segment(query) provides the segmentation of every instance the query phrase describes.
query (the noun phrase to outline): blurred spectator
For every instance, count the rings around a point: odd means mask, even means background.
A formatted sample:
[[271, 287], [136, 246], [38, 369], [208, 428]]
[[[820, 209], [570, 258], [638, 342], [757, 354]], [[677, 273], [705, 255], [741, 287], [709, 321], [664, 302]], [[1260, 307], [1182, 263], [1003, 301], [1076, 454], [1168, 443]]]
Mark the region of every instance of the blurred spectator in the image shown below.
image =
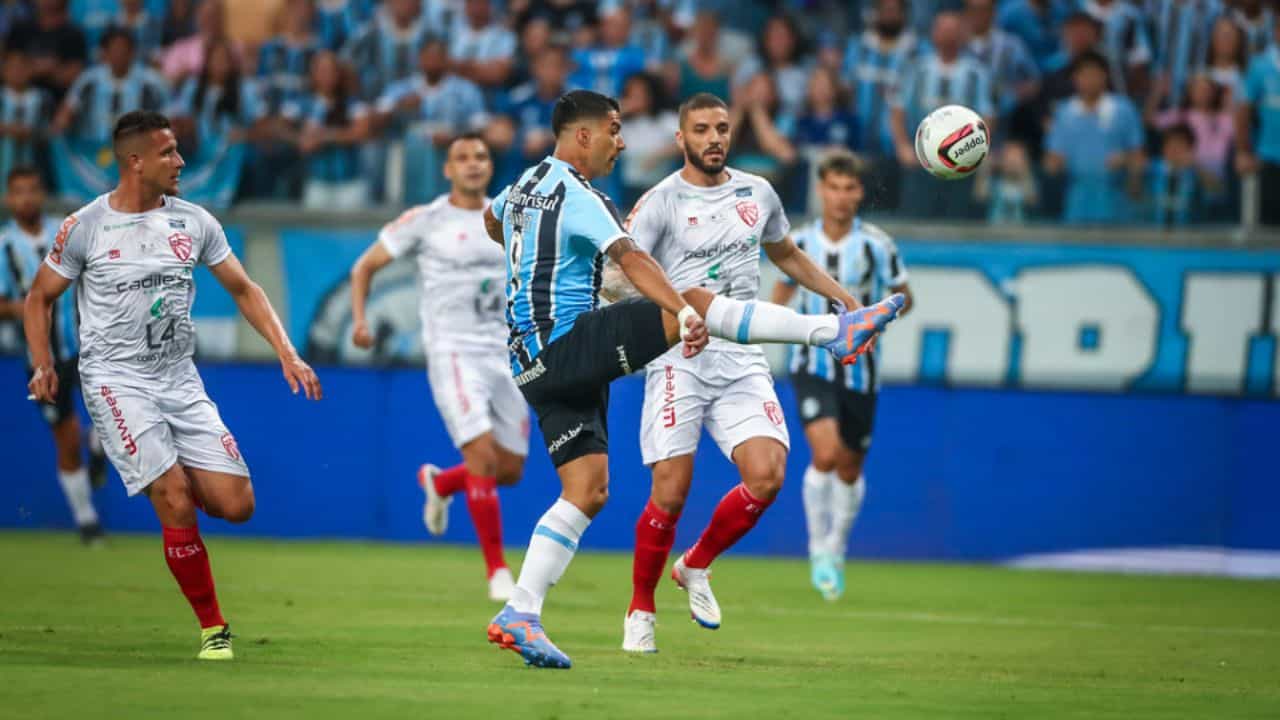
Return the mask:
[[722, 52], [721, 43], [722, 36], [718, 20], [714, 14], [707, 12], [698, 12], [689, 33], [690, 42], [678, 62], [677, 79], [678, 96], [686, 98], [698, 93], [704, 92], [723, 98], [730, 97], [730, 74], [732, 65], [729, 57]]
[[229, 41], [216, 39], [207, 47], [205, 65], [201, 73], [184, 81], [170, 111], [178, 135], [193, 162], [199, 164], [213, 160], [230, 144], [248, 139], [250, 129], [266, 116], [259, 87], [241, 72]]
[[41, 136], [48, 125], [53, 109], [51, 98], [46, 91], [31, 84], [31, 64], [25, 53], [17, 48], [3, 50], [3, 66], [0, 70], [3, 87], [0, 91], [0, 177], [6, 177], [11, 168], [21, 165], [34, 165], [37, 161], [37, 152]]
[[0, 38], [6, 37], [13, 26], [30, 21], [31, 15], [31, 8], [26, 0], [0, 0]]
[[494, 17], [490, 0], [465, 0], [463, 15], [452, 27], [449, 43], [449, 57], [455, 72], [484, 88], [498, 88], [506, 85], [512, 73], [516, 48], [516, 37]]
[[987, 221], [998, 224], [1025, 223], [1039, 202], [1039, 193], [1030, 157], [1026, 145], [1015, 140], [1004, 143], [992, 159], [992, 168], [990, 172], [981, 172], [974, 178], [976, 199], [987, 203]]
[[162, 20], [161, 48], [167, 48], [179, 41], [192, 36], [196, 33], [196, 0], [169, 0], [166, 12]]
[[225, 41], [230, 42], [238, 65], [243, 60], [242, 52], [238, 44], [227, 37], [225, 8], [222, 0], [202, 0], [196, 11], [196, 34], [190, 36], [178, 41], [164, 51], [161, 60], [161, 69], [165, 77], [175, 85], [192, 76], [199, 75], [203, 70], [207, 48], [215, 43]]
[[1245, 33], [1246, 39], [1247, 54], [1251, 57], [1263, 51], [1272, 44], [1276, 20], [1275, 9], [1270, 4], [1264, 7], [1264, 0], [1230, 0], [1231, 9], [1230, 16]]
[[631, 16], [629, 8], [619, 5], [600, 15], [598, 29], [598, 42], [587, 48], [578, 49], [573, 52], [573, 61], [578, 65], [570, 77], [569, 84], [572, 88], [585, 88], [613, 97], [619, 96], [626, 79], [632, 75], [645, 70], [645, 54], [640, 47], [631, 43]]
[[736, 158], [735, 165], [745, 171], [761, 175], [774, 185], [781, 185], [786, 172], [797, 159], [797, 151], [787, 138], [787, 133], [779, 125], [780, 104], [772, 74], [760, 73], [735, 91], [730, 110], [730, 123], [733, 134], [733, 145]]
[[[1245, 79], [1242, 100], [1237, 113], [1236, 139], [1237, 149], [1236, 169], [1242, 175], [1258, 174], [1258, 197], [1262, 199], [1260, 206], [1260, 222], [1265, 225], [1280, 225], [1280, 184], [1280, 24], [1274, 30], [1275, 42], [1268, 50], [1255, 56], [1251, 62]], [[1255, 112], [1257, 118], [1256, 129], [1254, 121]]]
[[835, 73], [825, 67], [816, 67], [809, 79], [804, 107], [795, 122], [792, 139], [800, 148], [824, 151], [836, 146], [846, 149], [858, 149], [861, 136], [859, 120], [849, 109], [849, 105]]
[[[650, 71], [658, 69], [673, 56], [672, 33], [677, 30], [674, 23], [671, 3], [664, 0], [634, 0], [629, 3], [633, 11], [633, 26], [631, 43], [641, 48], [644, 55], [646, 68]], [[606, 0], [604, 4], [606, 8], [612, 4], [623, 4], [627, 0]]]
[[1115, 92], [1133, 97], [1142, 98], [1148, 90], [1152, 51], [1142, 10], [1124, 0], [1086, 0], [1082, 8], [1102, 24], [1103, 30], [1101, 51], [1108, 61], [1111, 86]]
[[733, 80], [735, 86], [742, 85], [762, 71], [770, 74], [778, 94], [782, 113], [793, 117], [799, 113], [803, 107], [808, 81], [808, 69], [802, 65], [801, 58], [806, 54], [795, 19], [788, 15], [776, 15], [769, 18], [760, 32], [757, 42], [757, 54], [753, 56], [736, 71]]
[[493, 124], [499, 128], [488, 133], [496, 150], [501, 151], [514, 147], [520, 159], [520, 169], [550, 153], [555, 141], [551, 129], [551, 114], [556, 101], [567, 89], [569, 70], [568, 50], [560, 46], [551, 46], [544, 49], [536, 57], [532, 67], [533, 79], [511, 90], [502, 104], [501, 114]]
[[364, 99], [378, 98], [394, 83], [404, 80], [414, 74], [417, 54], [429, 33], [429, 27], [423, 15], [420, 0], [385, 0], [375, 17], [355, 35], [343, 50], [344, 61], [356, 70], [359, 88]]
[[995, 11], [994, 0], [965, 0], [964, 16], [969, 38], [965, 46], [965, 52], [985, 68], [990, 79], [996, 110], [1000, 118], [1004, 136], [1019, 139], [1035, 137], [1038, 131], [1037, 120], [1029, 109], [1040, 90], [1040, 71], [1020, 38], [994, 26]]
[[1157, 129], [1166, 130], [1175, 126], [1186, 125], [1192, 133], [1196, 165], [1217, 178], [1222, 179], [1227, 171], [1231, 152], [1234, 145], [1235, 121], [1232, 105], [1227, 101], [1230, 92], [1214, 81], [1210, 75], [1202, 73], [1192, 77], [1189, 82], [1183, 106], [1155, 115], [1153, 124]]
[[263, 43], [259, 50], [255, 75], [258, 79], [268, 112], [274, 114], [303, 90], [313, 56], [322, 49], [319, 38], [314, 32], [316, 12], [314, 0], [286, 0], [280, 14], [280, 33]]
[[519, 51], [514, 58], [513, 77], [516, 85], [524, 84], [533, 80], [533, 71], [537, 58], [541, 56], [542, 52], [552, 45], [552, 34], [553, 30], [550, 22], [547, 18], [540, 16], [530, 19], [520, 27], [518, 42]]
[[1160, 107], [1177, 107], [1181, 105], [1186, 82], [1191, 74], [1200, 70], [1209, 53], [1210, 39], [1214, 21], [1221, 12], [1220, 0], [1148, 0], [1147, 9], [1153, 28], [1153, 63], [1154, 85], [1149, 95], [1159, 95]]
[[338, 51], [374, 16], [375, 10], [373, 0], [318, 0], [316, 8], [315, 25], [315, 32], [322, 46], [333, 51]]
[[1147, 191], [1148, 221], [1163, 227], [1185, 226], [1198, 220], [1203, 182], [1213, 182], [1212, 176], [1203, 173], [1197, 167], [1194, 154], [1195, 140], [1191, 129], [1182, 123], [1167, 128], [1162, 134], [1160, 157], [1151, 163], [1147, 172]]
[[999, 27], [1021, 39], [1042, 72], [1049, 72], [1051, 60], [1059, 50], [1060, 30], [1073, 10], [1074, 3], [1069, 0], [1009, 0], [1000, 4], [997, 23]]
[[626, 82], [620, 102], [624, 136], [627, 147], [622, 159], [623, 207], [631, 207], [641, 195], [671, 172], [674, 158], [680, 153], [674, 137], [679, 123], [674, 112], [663, 109], [662, 84], [656, 76], [642, 73], [631, 76]]
[[1072, 74], [1076, 60], [1086, 52], [1097, 51], [1102, 40], [1102, 25], [1091, 15], [1082, 11], [1071, 14], [1062, 27], [1062, 49], [1049, 61], [1049, 71], [1044, 80], [1042, 87], [1042, 116], [1050, 117], [1058, 104], [1076, 93]]
[[584, 28], [595, 26], [597, 21], [598, 4], [596, 0], [509, 0], [507, 10], [516, 20], [516, 27], [522, 27], [532, 17], [545, 18], [555, 30], [572, 34]]
[[1123, 94], [1107, 92], [1108, 61], [1098, 53], [1086, 52], [1077, 58], [1073, 67], [1076, 95], [1058, 106], [1049, 129], [1046, 145], [1045, 169], [1051, 175], [1066, 175], [1064, 221], [1068, 223], [1089, 223], [1124, 222], [1130, 216], [1126, 193], [1132, 195], [1140, 193], [1143, 137], [1138, 113], [1131, 101]]
[[[872, 156], [893, 156], [895, 151], [890, 119], [893, 92], [899, 84], [902, 75], [919, 52], [920, 44], [916, 35], [905, 27], [906, 20], [904, 0], [878, 0], [871, 28], [849, 41], [843, 67], [844, 76], [852, 83], [857, 117], [862, 121], [862, 136], [856, 144]], [[891, 191], [878, 205], [891, 207], [897, 206], [897, 162], [889, 163], [886, 175], [886, 163], [875, 162], [873, 172], [879, 180], [867, 183], [870, 188], [885, 187]]]
[[1226, 89], [1228, 106], [1232, 105], [1241, 97], [1244, 75], [1250, 57], [1244, 31], [1226, 16], [1217, 18], [1213, 25], [1205, 68], [1214, 80]]
[[101, 41], [101, 62], [84, 71], [68, 91], [53, 121], [52, 130], [54, 134], [69, 134], [78, 139], [100, 143], [109, 141], [115, 120], [121, 115], [132, 110], [165, 111], [169, 102], [168, 86], [158, 73], [136, 62], [136, 50], [132, 33], [114, 27], [104, 34]]
[[312, 57], [308, 91], [287, 105], [285, 113], [296, 129], [295, 141], [308, 169], [303, 192], [303, 206], [310, 209], [333, 209], [346, 210], [363, 208], [368, 201], [369, 185], [362, 174], [358, 144], [368, 138], [370, 115], [368, 107], [360, 101], [352, 86], [352, 77], [341, 64], [337, 55], [329, 51], [321, 51]]
[[99, 46], [103, 34], [108, 28], [115, 27], [125, 29], [133, 34], [137, 51], [137, 56], [145, 62], [151, 62], [157, 55], [161, 46], [163, 30], [163, 19], [161, 15], [155, 15], [149, 12], [143, 0], [118, 0], [118, 6], [113, 8], [114, 12], [99, 11], [88, 14], [80, 23], [86, 32], [87, 41], [90, 46]]
[[88, 62], [88, 49], [84, 35], [71, 21], [66, 9], [66, 0], [38, 0], [33, 19], [12, 25], [4, 45], [23, 51], [31, 63], [33, 84], [48, 91], [55, 101], [59, 102]]
[[388, 127], [393, 121], [402, 126], [415, 126], [418, 131], [424, 132], [437, 147], [443, 147], [455, 136], [464, 132], [482, 129], [488, 120], [482, 94], [474, 83], [450, 72], [446, 45], [443, 39], [432, 38], [426, 41], [419, 52], [419, 74], [391, 85], [378, 100], [373, 117], [374, 128], [381, 129]]

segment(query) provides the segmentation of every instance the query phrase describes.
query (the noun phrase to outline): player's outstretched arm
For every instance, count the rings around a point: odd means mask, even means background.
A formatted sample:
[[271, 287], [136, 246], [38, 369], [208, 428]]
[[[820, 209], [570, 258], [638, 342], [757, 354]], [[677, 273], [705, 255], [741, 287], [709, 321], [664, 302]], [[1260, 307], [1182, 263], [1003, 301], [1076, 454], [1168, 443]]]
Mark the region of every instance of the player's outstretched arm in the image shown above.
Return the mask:
[[504, 245], [503, 228], [502, 221], [493, 214], [492, 205], [486, 207], [483, 213], [483, 219], [486, 231], [490, 238], [499, 245]]
[[369, 287], [374, 275], [394, 259], [380, 240], [374, 242], [357, 260], [350, 273], [350, 280], [353, 322], [353, 344], [366, 350], [374, 346], [374, 338], [367, 325], [365, 311]]
[[299, 355], [289, 339], [269, 299], [259, 285], [250, 279], [239, 260], [233, 255], [228, 255], [226, 259], [215, 265], [210, 266], [210, 271], [219, 282], [233, 297], [240, 311], [259, 334], [269, 342], [280, 359], [284, 376], [295, 395], [301, 387], [308, 399], [321, 399], [322, 393], [320, 382], [312, 369]]
[[800, 285], [830, 300], [839, 302], [850, 310], [862, 307], [860, 303], [842, 286], [814, 262], [808, 254], [801, 251], [789, 236], [780, 242], [764, 244], [766, 254], [778, 269]]
[[26, 298], [23, 315], [24, 330], [34, 370], [28, 388], [37, 401], [51, 404], [56, 401], [58, 386], [50, 344], [51, 309], [56, 300], [70, 286], [71, 281], [42, 264], [39, 269]]

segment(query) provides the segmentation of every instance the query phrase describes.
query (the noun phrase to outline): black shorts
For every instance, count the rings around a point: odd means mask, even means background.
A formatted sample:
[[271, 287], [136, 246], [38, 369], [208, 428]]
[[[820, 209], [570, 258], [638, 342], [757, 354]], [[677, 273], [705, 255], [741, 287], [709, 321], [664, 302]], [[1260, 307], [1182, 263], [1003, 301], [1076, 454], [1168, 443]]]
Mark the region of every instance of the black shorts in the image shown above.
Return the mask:
[[[47, 423], [51, 426], [58, 425], [75, 414], [74, 399], [74, 393], [79, 389], [80, 379], [78, 369], [78, 358], [59, 362], [55, 366], [58, 379], [58, 390], [54, 405], [38, 403], [38, 407]], [[28, 368], [27, 375], [29, 381], [34, 373], [33, 369]]]
[[525, 398], [534, 411], [553, 463], [557, 467], [588, 454], [607, 453], [608, 441], [607, 416], [609, 385], [613, 380], [641, 369], [668, 349], [660, 308], [650, 301], [633, 299], [617, 303], [579, 316], [570, 331], [544, 348], [533, 362], [516, 377], [516, 382]]
[[797, 373], [792, 375], [800, 418], [805, 425], [822, 418], [834, 418], [837, 422], [840, 437], [848, 448], [865, 453], [870, 449], [874, 424], [877, 399], [876, 393], [863, 393], [848, 389], [842, 383], [828, 380], [805, 373]]

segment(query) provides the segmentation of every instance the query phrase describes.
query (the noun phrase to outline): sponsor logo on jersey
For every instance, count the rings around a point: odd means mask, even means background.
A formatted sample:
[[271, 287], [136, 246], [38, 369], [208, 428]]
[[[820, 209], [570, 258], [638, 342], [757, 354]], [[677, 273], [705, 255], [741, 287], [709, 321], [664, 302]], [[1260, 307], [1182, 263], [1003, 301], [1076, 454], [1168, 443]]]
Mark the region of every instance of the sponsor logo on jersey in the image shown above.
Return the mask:
[[62, 256], [65, 246], [66, 241], [71, 231], [78, 222], [77, 218], [73, 215], [69, 215], [62, 223], [55, 237], [54, 243], [49, 255], [50, 261], [57, 265], [61, 265]]
[[171, 229], [181, 230], [185, 229], [185, 221], [180, 219], [176, 219], [170, 218], [168, 220], [168, 224]]
[[540, 357], [535, 360], [533, 367], [515, 376], [514, 381], [517, 386], [522, 386], [535, 380], [545, 374], [546, 370]]
[[131, 456], [137, 454], [138, 448], [116, 399], [111, 389], [103, 384], [100, 388], [100, 394], [108, 406], [123, 448]]
[[562, 198], [558, 196], [549, 196], [538, 193], [526, 193], [514, 188], [508, 194], [508, 202], [525, 209], [534, 209], [552, 212], [557, 210]]
[[580, 434], [584, 429], [584, 423], [579, 424], [563, 433], [548, 445], [548, 452], [553, 454], [569, 443]]
[[707, 275], [710, 280], [719, 280], [723, 262], [717, 262], [708, 268]]
[[698, 225], [698, 218], [695, 216], [688, 216], [688, 225], [692, 227]]
[[735, 197], [750, 197], [753, 193], [752, 188], [748, 187], [738, 188], [735, 192]]
[[820, 409], [820, 401], [814, 396], [805, 397], [801, 405], [801, 412], [803, 419], [810, 420], [818, 416]]
[[141, 218], [129, 221], [115, 224], [108, 224], [103, 226], [103, 233], [109, 233], [121, 229], [135, 226], [141, 223]]
[[119, 249], [111, 249], [108, 254], [108, 258], [113, 260], [121, 258], [121, 253]]
[[763, 406], [767, 417], [777, 426], [782, 426], [784, 422], [784, 416], [778, 404], [774, 401], [770, 400], [765, 402]]
[[759, 208], [757, 204], [751, 201], [742, 201], [734, 205], [740, 218], [750, 227], [755, 227], [759, 220]]
[[153, 318], [160, 318], [164, 313], [165, 298], [159, 295], [151, 305], [149, 311]]
[[630, 375], [633, 371], [631, 365], [627, 356], [625, 346], [621, 345], [616, 346], [616, 350], [620, 366], [624, 374]]
[[193, 246], [193, 242], [192, 238], [184, 233], [174, 233], [168, 237], [168, 243], [177, 258], [182, 262], [188, 261], [191, 257]]
[[118, 282], [114, 287], [114, 291], [118, 293], [161, 288], [185, 284], [190, 282], [190, 278], [183, 275], [155, 273], [136, 280]]
[[700, 259], [708, 259], [738, 252], [753, 252], [759, 241], [757, 236], [753, 235], [743, 240], [734, 240], [727, 243], [718, 243], [709, 247], [686, 251], [683, 260]]
[[230, 432], [222, 433], [221, 439], [221, 443], [229, 457], [237, 461], [241, 458], [236, 441]]

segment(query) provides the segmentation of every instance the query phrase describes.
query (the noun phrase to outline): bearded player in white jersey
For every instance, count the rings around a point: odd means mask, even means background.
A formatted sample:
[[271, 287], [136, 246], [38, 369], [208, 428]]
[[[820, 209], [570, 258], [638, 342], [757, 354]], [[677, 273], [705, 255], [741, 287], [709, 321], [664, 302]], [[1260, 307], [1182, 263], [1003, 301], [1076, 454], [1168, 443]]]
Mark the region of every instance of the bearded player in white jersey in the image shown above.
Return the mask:
[[[713, 630], [721, 625], [721, 611], [709, 584], [711, 562], [745, 535], [775, 498], [783, 482], [789, 438], [766, 358], [760, 347], [713, 339], [703, 353], [690, 359], [673, 350], [648, 365], [641, 431], [642, 460], [652, 468], [652, 495], [637, 523], [633, 573], [633, 595], [624, 624], [623, 649], [630, 652], [656, 652], [654, 591], [674, 542], [676, 524], [692, 482], [693, 456], [704, 427], [739, 470], [742, 481], [724, 496], [698, 541], [675, 562], [671, 577], [688, 593], [691, 616], [701, 626]], [[732, 135], [727, 104], [712, 94], [696, 94], [681, 106], [677, 141], [685, 156], [684, 166], [641, 197], [628, 219], [628, 231], [661, 265], [679, 291], [699, 286], [740, 301], [756, 300], [759, 287], [759, 254], [762, 247], [772, 262], [799, 285], [853, 310], [861, 305], [793, 243], [780, 199], [767, 180], [725, 165]]]
[[81, 348], [79, 366], [84, 401], [96, 427], [101, 428], [104, 447], [130, 494], [147, 494], [161, 524], [166, 562], [201, 624], [200, 659], [227, 660], [233, 658], [230, 628], [220, 612], [207, 552], [198, 530], [196, 509], [234, 523], [246, 522], [254, 511], [254, 494], [247, 465], [206, 391], [192, 360], [196, 332], [189, 312], [195, 293], [192, 270], [203, 263], [234, 299], [247, 321], [274, 347], [291, 390], [319, 400], [322, 391], [314, 371], [298, 356], [267, 297], [232, 254], [220, 224], [204, 209], [176, 197], [183, 161], [168, 119], [157, 112], [135, 111], [122, 115], [113, 129], [113, 148], [120, 175], [118, 186], [66, 218], [30, 289], [25, 305], [24, 326], [34, 369], [29, 388], [35, 399], [51, 404], [58, 395], [58, 379], [49, 344], [50, 307], [76, 280]]
[[398, 257], [415, 257], [421, 284], [420, 311], [429, 380], [435, 402], [452, 441], [462, 454], [463, 462], [444, 471], [428, 463], [419, 470], [418, 481], [425, 493], [424, 522], [430, 533], [440, 535], [446, 531], [449, 505], [455, 493], [464, 493], [486, 564], [490, 599], [506, 602], [515, 584], [503, 556], [500, 508], [496, 487], [518, 483], [527, 453], [529, 426], [527, 406], [512, 378], [506, 352], [508, 331], [505, 319], [506, 266], [503, 250], [487, 237], [482, 214], [489, 202], [484, 193], [493, 175], [493, 161], [487, 145], [478, 135], [468, 134], [454, 139], [447, 147], [444, 174], [451, 184], [450, 192], [425, 205], [412, 208], [382, 229], [377, 239], [354, 264], [351, 275], [354, 344], [367, 349], [376, 343], [365, 310], [372, 275]]

